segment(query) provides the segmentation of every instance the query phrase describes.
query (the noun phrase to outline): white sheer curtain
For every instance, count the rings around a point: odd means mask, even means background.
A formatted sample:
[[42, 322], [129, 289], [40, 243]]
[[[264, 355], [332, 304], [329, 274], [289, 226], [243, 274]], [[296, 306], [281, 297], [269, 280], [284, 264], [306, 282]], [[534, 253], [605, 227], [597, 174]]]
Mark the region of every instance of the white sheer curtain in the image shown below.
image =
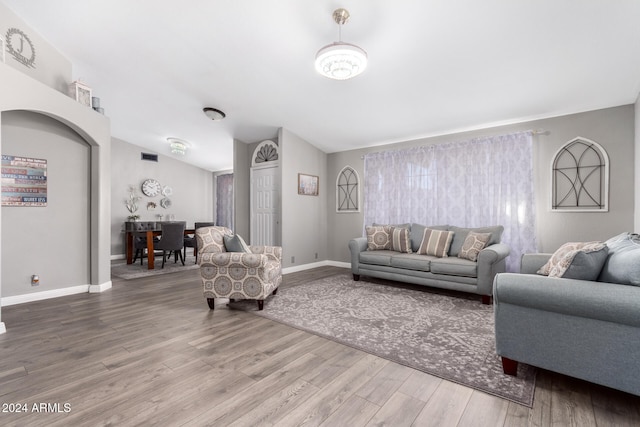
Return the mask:
[[234, 231], [233, 190], [233, 174], [225, 174], [223, 175], [218, 175], [216, 181], [216, 197], [217, 201], [216, 212], [216, 224], [220, 226], [224, 226]]
[[379, 223], [396, 224], [413, 222], [428, 225], [440, 225], [447, 224], [462, 227], [477, 227], [495, 225], [504, 225], [502, 242], [510, 246], [511, 254], [507, 259], [507, 271], [518, 271], [521, 253], [536, 251], [532, 142], [532, 132], [521, 132], [513, 134], [476, 138], [471, 140], [367, 154], [365, 158], [364, 199], [364, 224]]

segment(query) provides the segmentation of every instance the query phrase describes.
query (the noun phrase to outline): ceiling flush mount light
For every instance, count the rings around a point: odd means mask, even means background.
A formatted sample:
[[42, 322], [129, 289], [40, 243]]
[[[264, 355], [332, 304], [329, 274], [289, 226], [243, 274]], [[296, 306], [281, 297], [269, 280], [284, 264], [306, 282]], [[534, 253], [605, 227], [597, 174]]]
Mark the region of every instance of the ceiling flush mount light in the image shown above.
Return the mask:
[[364, 71], [367, 65], [367, 53], [361, 48], [353, 44], [347, 43], [341, 41], [341, 31], [342, 25], [346, 23], [350, 16], [347, 10], [341, 8], [333, 11], [333, 18], [339, 27], [339, 41], [333, 43], [323, 47], [316, 54], [315, 66], [317, 71], [324, 76], [337, 80], [344, 80], [352, 78], [358, 75]]
[[204, 114], [212, 120], [216, 121], [224, 119], [227, 115], [222, 111], [214, 108], [206, 107], [207, 108], [203, 108], [203, 110]]
[[167, 138], [168, 143], [169, 141], [170, 149], [171, 153], [179, 155], [185, 155], [190, 145], [188, 142], [177, 138]]

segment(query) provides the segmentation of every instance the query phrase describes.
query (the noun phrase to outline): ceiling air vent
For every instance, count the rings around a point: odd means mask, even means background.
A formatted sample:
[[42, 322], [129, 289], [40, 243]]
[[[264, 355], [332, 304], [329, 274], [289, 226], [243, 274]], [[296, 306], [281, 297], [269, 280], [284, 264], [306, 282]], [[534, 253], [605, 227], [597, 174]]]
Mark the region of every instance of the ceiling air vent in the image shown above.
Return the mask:
[[156, 154], [146, 153], [142, 152], [141, 155], [141, 160], [149, 161], [158, 162], [158, 155]]

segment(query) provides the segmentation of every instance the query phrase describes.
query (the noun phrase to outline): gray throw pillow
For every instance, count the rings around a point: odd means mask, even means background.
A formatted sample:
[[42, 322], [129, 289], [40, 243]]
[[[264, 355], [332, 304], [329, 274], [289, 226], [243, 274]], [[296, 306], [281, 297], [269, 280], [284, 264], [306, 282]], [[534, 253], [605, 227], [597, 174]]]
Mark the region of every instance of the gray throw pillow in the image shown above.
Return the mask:
[[588, 280], [592, 281], [597, 279], [606, 260], [609, 250], [605, 244], [600, 242], [595, 242], [579, 249], [571, 250], [562, 258], [558, 264], [551, 269], [548, 277], [559, 277], [571, 279]]
[[227, 235], [223, 235], [224, 245], [227, 252], [233, 252], [252, 253], [245, 241], [238, 235], [236, 234], [231, 236]]
[[610, 239], [605, 242], [609, 248], [609, 255], [598, 278], [598, 281], [631, 285], [640, 286], [640, 235], [631, 233], [623, 233]]

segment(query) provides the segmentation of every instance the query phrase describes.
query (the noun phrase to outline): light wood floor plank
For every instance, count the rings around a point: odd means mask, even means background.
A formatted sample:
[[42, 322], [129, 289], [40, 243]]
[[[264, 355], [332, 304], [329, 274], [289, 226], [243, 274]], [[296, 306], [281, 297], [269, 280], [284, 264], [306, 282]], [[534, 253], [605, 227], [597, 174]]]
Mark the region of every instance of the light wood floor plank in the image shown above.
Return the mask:
[[[287, 426], [313, 425], [334, 426], [384, 425], [447, 426], [479, 425], [530, 426], [580, 425], [604, 427], [640, 426], [640, 397], [540, 370], [532, 409], [494, 397], [388, 361], [342, 344], [242, 311], [219, 300], [214, 311], [209, 310], [203, 295], [198, 270], [128, 280], [113, 278], [113, 289], [97, 294], [80, 294], [2, 308], [2, 316], [8, 331], [0, 336], [0, 404], [19, 403], [28, 404], [28, 413], [0, 412], [0, 426], [136, 426], [268, 425]], [[347, 271], [338, 267], [323, 267], [284, 276], [282, 289]], [[32, 405], [42, 403], [52, 413], [32, 412]], [[71, 403], [71, 412], [55, 412], [65, 403]]]

